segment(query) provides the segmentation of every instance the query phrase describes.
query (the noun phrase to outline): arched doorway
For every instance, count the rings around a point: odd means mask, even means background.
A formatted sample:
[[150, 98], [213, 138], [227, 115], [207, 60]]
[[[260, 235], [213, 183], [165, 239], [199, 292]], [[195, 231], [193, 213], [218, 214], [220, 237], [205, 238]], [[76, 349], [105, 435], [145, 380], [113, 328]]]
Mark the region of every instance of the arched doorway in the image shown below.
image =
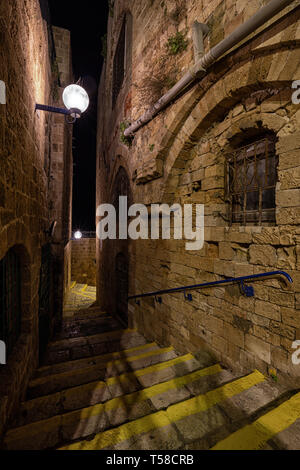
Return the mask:
[[119, 253], [116, 258], [115, 265], [115, 271], [116, 293], [116, 313], [122, 322], [127, 326], [128, 322], [128, 285], [129, 267], [128, 260], [123, 253]]
[[43, 357], [51, 335], [51, 324], [53, 309], [53, 281], [52, 272], [53, 274], [52, 262], [51, 245], [48, 244], [42, 247], [42, 254], [40, 274], [39, 297], [39, 356], [40, 362]]
[[[117, 235], [117, 239], [113, 241], [113, 248], [114, 258], [113, 256], [114, 265], [112, 270], [114, 278], [112, 282], [114, 289], [114, 303], [113, 308], [114, 312], [124, 325], [128, 326], [128, 302], [129, 276], [129, 242], [126, 238], [120, 240]], [[129, 177], [124, 167], [120, 167], [116, 176], [113, 187], [112, 198], [113, 204], [116, 210], [117, 222], [117, 234], [119, 233], [119, 198], [123, 196], [127, 197], [127, 202], [128, 208], [132, 203], [132, 198]]]
[[0, 339], [5, 343], [6, 347], [7, 356], [9, 356], [18, 340], [21, 332], [21, 311], [22, 307], [21, 302], [21, 261], [18, 252], [13, 248], [7, 252], [5, 257], [0, 262]]

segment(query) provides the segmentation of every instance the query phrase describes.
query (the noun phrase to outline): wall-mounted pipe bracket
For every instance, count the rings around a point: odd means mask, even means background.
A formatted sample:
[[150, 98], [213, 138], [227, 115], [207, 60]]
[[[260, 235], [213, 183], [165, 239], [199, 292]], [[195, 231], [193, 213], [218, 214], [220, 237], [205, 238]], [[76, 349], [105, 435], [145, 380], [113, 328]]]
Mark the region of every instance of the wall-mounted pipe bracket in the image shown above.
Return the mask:
[[194, 57], [194, 61], [196, 65], [204, 55], [205, 51], [204, 50], [204, 40], [206, 36], [207, 36], [209, 32], [209, 26], [203, 23], [200, 23], [196, 20], [193, 24], [192, 30], [193, 32]]

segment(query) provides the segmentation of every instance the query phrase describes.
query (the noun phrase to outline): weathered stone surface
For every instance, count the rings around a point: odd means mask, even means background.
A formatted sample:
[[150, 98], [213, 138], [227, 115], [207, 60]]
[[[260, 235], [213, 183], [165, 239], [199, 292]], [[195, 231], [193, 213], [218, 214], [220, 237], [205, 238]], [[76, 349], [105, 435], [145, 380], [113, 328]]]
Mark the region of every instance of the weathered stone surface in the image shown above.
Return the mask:
[[86, 284], [90, 286], [96, 286], [96, 240], [92, 238], [83, 238], [80, 240], [73, 240], [71, 248], [72, 254], [71, 276], [71, 280], [76, 282], [80, 284]]
[[268, 245], [252, 245], [249, 250], [250, 254], [250, 261], [252, 264], [256, 264], [264, 266], [274, 266], [276, 263], [277, 259], [276, 254], [276, 250], [272, 247]]
[[211, 433], [215, 431], [219, 428], [226, 425], [228, 422], [224, 414], [223, 414], [218, 406], [214, 406], [206, 411], [192, 415], [175, 422], [176, 427], [181, 436], [183, 436], [184, 443], [188, 444], [189, 443], [203, 437], [207, 434]]
[[[36, 103], [59, 105], [56, 95], [60, 91], [57, 86], [58, 74], [64, 68], [63, 78], [65, 83], [71, 81], [70, 58], [70, 36], [69, 31], [57, 28], [61, 38], [58, 43], [55, 31], [52, 38], [47, 24], [42, 14], [40, 4], [37, 0], [31, 0], [12, 3], [7, 0], [2, 0], [0, 8], [0, 18], [1, 42], [0, 59], [1, 65], [0, 80], [4, 82], [6, 90], [6, 104], [0, 104], [0, 263], [11, 248], [19, 256], [20, 262], [21, 290], [21, 332], [5, 368], [1, 367], [0, 380], [1, 384], [0, 401], [6, 403], [6, 411], [1, 424], [1, 429], [12, 418], [20, 401], [24, 398], [25, 388], [38, 362], [39, 335], [38, 331], [39, 313], [39, 294], [42, 248], [51, 241], [47, 234], [53, 220], [57, 220], [57, 229], [51, 249], [55, 267], [55, 276], [53, 286], [54, 298], [50, 300], [48, 310], [50, 335], [52, 335], [55, 323], [60, 321], [63, 299], [64, 250], [65, 240], [69, 238], [69, 230], [71, 214], [72, 142], [70, 131], [62, 118], [59, 122], [49, 113], [35, 112]], [[55, 46], [60, 48], [60, 61], [58, 67], [54, 64]], [[11, 397], [7, 403], [5, 401], [7, 396]], [[9, 295], [2, 291], [2, 296]], [[49, 275], [53, 276], [53, 268]]]
[[[119, 143], [119, 123], [124, 120], [132, 121], [139, 117], [156, 96], [148, 81], [147, 91], [149, 100], [145, 100], [145, 77], [156, 76], [160, 82], [163, 74], [174, 72], [175, 61], [179, 68], [174, 82], [182, 76], [179, 70], [186, 71], [193, 60], [191, 34], [187, 34], [188, 48], [172, 58], [166, 57], [164, 45], [176, 24], [169, 25], [168, 15], [169, 5], [157, 24], [150, 18], [162, 8], [161, 2], [155, 0], [152, 6], [141, 7], [138, 1], [132, 1], [131, 12], [136, 25], [131, 38], [132, 61], [118, 98], [118, 105], [111, 110], [111, 76], [119, 29], [117, 16], [112, 19], [106, 69], [100, 88], [97, 166], [97, 205], [112, 198], [120, 167], [126, 168], [132, 199], [137, 203], [189, 203], [205, 205], [205, 243], [202, 251], [186, 252], [183, 241], [147, 240], [126, 245], [118, 241], [102, 247], [98, 241], [98, 292], [102, 298], [115, 282], [115, 276], [108, 277], [107, 272], [115, 273], [115, 258], [119, 251], [129, 256], [129, 289], [132, 294], [160, 289], [280, 270], [291, 272], [296, 280], [299, 267], [297, 248], [297, 228], [300, 222], [298, 194], [299, 190], [300, 146], [299, 113], [291, 101], [291, 90], [283, 84], [293, 80], [297, 69], [297, 52], [288, 47], [297, 37], [294, 13], [286, 11], [287, 17], [257, 37], [250, 37], [249, 42], [231, 53], [230, 60], [225, 56], [219, 69], [212, 67], [200, 83], [194, 85], [136, 133], [131, 148]], [[291, 291], [282, 283], [269, 280], [255, 282], [255, 301], [241, 294], [240, 290], [227, 286], [225, 293], [209, 289], [193, 294], [195, 302], [185, 303], [179, 295], [164, 296], [162, 305], [158, 306], [151, 300], [144, 300], [139, 308], [130, 301], [130, 317], [139, 330], [167, 345], [170, 341], [184, 353], [205, 346], [225, 362], [243, 362], [244, 367], [261, 367], [264, 372], [268, 364], [254, 350], [245, 352], [244, 335], [253, 333], [247, 321], [252, 321], [258, 339], [268, 345], [279, 347], [280, 334], [268, 331], [270, 320], [283, 322], [280, 307], [292, 309], [300, 303], [293, 297], [299, 286], [295, 280]], [[225, 186], [228, 180], [227, 155], [251, 141], [264, 138], [264, 131], [275, 136], [278, 161], [274, 214], [260, 224], [258, 215], [255, 221], [230, 223], [230, 203]], [[193, 1], [186, 2], [178, 25], [181, 31], [185, 21], [190, 25], [196, 20], [209, 21], [211, 35], [206, 52], [260, 8], [258, 2], [246, 6], [242, 1], [215, 4], [206, 0], [200, 5]], [[233, 319], [238, 316], [246, 321], [238, 328]], [[121, 0], [115, 3], [120, 15], [124, 5]], [[108, 299], [104, 307], [115, 308], [113, 300]], [[158, 161], [161, 173], [154, 172]], [[136, 176], [145, 184], [136, 185]], [[255, 57], [250, 61], [250, 51], [255, 51]], [[264, 55], [273, 47], [275, 54]], [[268, 200], [264, 207], [268, 207], [273, 196]], [[238, 65], [232, 70], [232, 62]]]
[[271, 363], [271, 349], [270, 344], [265, 343], [265, 342], [258, 338], [249, 334], [246, 334], [245, 339], [245, 349], [254, 355], [258, 357], [263, 361], [269, 364]]

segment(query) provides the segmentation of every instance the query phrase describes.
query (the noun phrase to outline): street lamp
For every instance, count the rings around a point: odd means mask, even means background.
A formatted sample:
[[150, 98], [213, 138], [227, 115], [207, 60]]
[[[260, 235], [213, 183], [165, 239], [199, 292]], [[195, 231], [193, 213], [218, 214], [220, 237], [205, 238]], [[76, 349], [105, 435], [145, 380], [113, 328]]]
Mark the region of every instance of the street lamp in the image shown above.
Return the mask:
[[[89, 105], [89, 98], [87, 92], [80, 86], [76, 84], [71, 84], [64, 89], [62, 96], [64, 104], [66, 108], [61, 108], [38, 104], [36, 104], [36, 110], [46, 111], [55, 113], [64, 114], [68, 123], [75, 123], [76, 119], [80, 118], [82, 113], [86, 111]], [[70, 120], [66, 117], [71, 116]]]
[[81, 231], [76, 231], [74, 235], [74, 237], [76, 240], [80, 240], [81, 239], [83, 235]]

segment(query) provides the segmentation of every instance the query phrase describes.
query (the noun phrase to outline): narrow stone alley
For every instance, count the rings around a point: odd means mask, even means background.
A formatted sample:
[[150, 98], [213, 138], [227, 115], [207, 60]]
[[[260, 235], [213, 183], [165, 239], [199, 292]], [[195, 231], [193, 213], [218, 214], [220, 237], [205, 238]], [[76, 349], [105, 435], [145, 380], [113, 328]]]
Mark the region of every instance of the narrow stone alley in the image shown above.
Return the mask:
[[300, 450], [300, 0], [107, 0], [99, 2], [44, 0], [0, 0], [0, 449], [4, 451], [82, 451], [153, 451], [168, 451], [167, 457], [203, 450]]
[[4, 448], [8, 450], [38, 450], [49, 449], [72, 450], [153, 450], [157, 449], [174, 450], [216, 449], [246, 450], [265, 449], [291, 449], [300, 448], [300, 393], [294, 393], [283, 385], [276, 385], [257, 370], [247, 375], [238, 375], [215, 362], [211, 356], [203, 351], [196, 354], [178, 354], [173, 347], [162, 348], [155, 342], [149, 343], [136, 330], [124, 329], [112, 317], [96, 308], [88, 309], [83, 298], [81, 309], [74, 312], [72, 319], [66, 320], [60, 333], [49, 345], [43, 364], [36, 370], [27, 390], [26, 398], [4, 439]]

